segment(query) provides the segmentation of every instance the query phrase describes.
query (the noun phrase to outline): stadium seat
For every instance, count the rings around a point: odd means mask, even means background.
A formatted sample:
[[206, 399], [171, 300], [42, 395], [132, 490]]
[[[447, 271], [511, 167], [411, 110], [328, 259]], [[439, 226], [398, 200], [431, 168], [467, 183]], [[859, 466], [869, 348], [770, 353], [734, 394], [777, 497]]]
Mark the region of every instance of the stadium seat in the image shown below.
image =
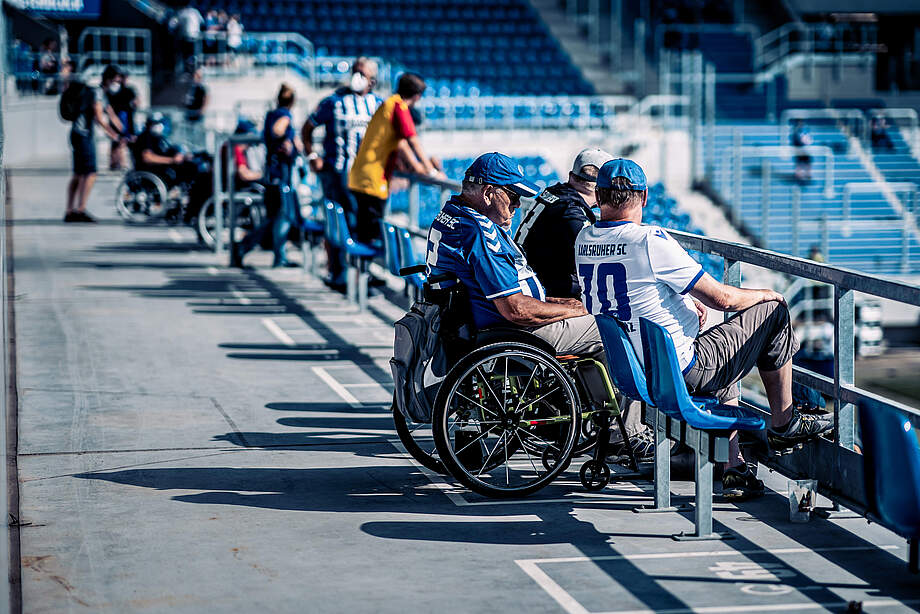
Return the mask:
[[715, 403], [704, 405], [699, 404], [692, 399], [683, 378], [676, 351], [671, 336], [665, 328], [645, 318], [640, 318], [640, 328], [649, 394], [655, 406], [667, 414], [678, 417], [689, 425], [701, 430], [760, 430], [765, 428], [765, 422], [760, 415], [740, 407]]
[[920, 553], [917, 548], [920, 537], [920, 450], [916, 430], [908, 417], [904, 414], [874, 401], [864, 400], [859, 405], [860, 424], [862, 428], [865, 465], [865, 487], [870, 506], [869, 513], [877, 517], [883, 525], [910, 540], [909, 565], [912, 573], [920, 573]]

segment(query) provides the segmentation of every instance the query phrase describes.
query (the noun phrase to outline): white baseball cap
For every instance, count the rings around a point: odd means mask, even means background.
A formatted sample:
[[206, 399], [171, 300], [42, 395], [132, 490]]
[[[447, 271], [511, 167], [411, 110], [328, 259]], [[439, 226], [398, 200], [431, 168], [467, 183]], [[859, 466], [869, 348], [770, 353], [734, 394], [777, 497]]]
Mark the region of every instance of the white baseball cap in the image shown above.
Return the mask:
[[576, 157], [571, 172], [575, 175], [587, 181], [594, 181], [596, 178], [586, 177], [582, 174], [582, 169], [586, 166], [595, 166], [598, 170], [607, 162], [614, 159], [614, 156], [603, 150], [598, 148], [588, 148], [581, 151]]

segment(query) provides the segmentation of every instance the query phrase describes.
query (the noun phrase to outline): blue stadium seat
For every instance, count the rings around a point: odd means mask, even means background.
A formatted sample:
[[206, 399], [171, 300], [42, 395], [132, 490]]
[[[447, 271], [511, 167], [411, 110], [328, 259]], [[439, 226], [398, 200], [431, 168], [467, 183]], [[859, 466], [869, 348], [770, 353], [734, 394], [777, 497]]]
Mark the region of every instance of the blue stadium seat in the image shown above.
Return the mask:
[[665, 328], [645, 318], [639, 318], [649, 395], [657, 408], [666, 413], [678, 417], [689, 425], [702, 430], [760, 430], [765, 428], [765, 422], [761, 416], [744, 408], [715, 403], [710, 405], [698, 405], [691, 397], [684, 381], [673, 340]]
[[920, 536], [920, 446], [914, 426], [904, 414], [874, 401], [864, 400], [859, 405], [860, 424], [862, 428], [865, 465], [866, 492], [870, 503], [869, 513], [876, 516], [885, 526], [910, 540], [909, 564], [913, 573], [918, 573], [918, 540]]
[[382, 220], [380, 221], [383, 242], [385, 267], [389, 273], [399, 276], [400, 265], [400, 260], [399, 247], [396, 227]]
[[[406, 230], [401, 228], [396, 230], [396, 235], [399, 243], [400, 265], [403, 268], [414, 266], [421, 263], [415, 254], [410, 233]], [[419, 290], [423, 287], [426, 277], [424, 274], [418, 273], [409, 276], [405, 278], [407, 283]]]

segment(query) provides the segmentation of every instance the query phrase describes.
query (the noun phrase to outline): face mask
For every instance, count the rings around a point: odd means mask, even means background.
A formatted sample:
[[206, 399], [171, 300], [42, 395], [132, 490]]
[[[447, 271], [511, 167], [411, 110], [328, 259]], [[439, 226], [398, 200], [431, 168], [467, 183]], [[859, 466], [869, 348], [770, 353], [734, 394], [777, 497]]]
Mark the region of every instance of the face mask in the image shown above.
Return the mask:
[[117, 82], [113, 82], [108, 88], [108, 92], [112, 94], [115, 94], [119, 92], [121, 88], [121, 84]]
[[354, 92], [360, 93], [365, 91], [368, 87], [369, 83], [368, 79], [362, 74], [360, 72], [356, 72], [352, 74], [349, 87]]
[[161, 136], [164, 131], [164, 125], [160, 123], [157, 123], [150, 126], [150, 133], [156, 136]]

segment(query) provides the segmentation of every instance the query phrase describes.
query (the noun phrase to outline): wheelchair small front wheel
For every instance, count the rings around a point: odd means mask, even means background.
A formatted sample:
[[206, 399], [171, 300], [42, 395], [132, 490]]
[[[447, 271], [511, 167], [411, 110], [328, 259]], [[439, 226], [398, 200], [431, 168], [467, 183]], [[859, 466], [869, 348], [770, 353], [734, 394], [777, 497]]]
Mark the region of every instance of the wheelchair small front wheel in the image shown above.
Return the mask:
[[452, 476], [469, 489], [481, 495], [497, 498], [511, 498], [529, 495], [546, 486], [568, 466], [580, 429], [580, 403], [574, 384], [558, 361], [541, 349], [519, 343], [500, 342], [479, 348], [465, 357], [452, 368], [441, 385], [435, 405], [432, 426], [435, 442], [441, 461]]
[[394, 399], [392, 410], [395, 429], [401, 443], [406, 450], [419, 464], [436, 473], [446, 475], [447, 471], [440, 459], [433, 438], [430, 424], [421, 423], [409, 421], [398, 408]]
[[582, 465], [579, 475], [582, 484], [587, 491], [596, 491], [602, 489], [609, 484], [611, 477], [611, 470], [604, 461], [590, 460]]

